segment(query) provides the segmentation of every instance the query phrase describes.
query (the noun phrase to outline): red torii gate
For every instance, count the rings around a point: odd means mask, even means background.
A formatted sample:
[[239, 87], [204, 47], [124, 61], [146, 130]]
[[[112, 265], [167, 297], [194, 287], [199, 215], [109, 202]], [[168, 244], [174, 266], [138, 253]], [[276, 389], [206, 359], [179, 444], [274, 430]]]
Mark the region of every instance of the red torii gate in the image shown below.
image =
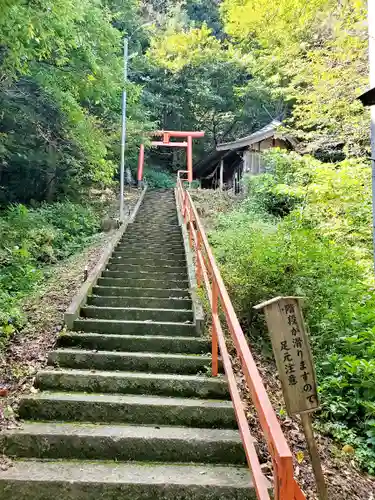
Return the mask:
[[[154, 141], [150, 144], [153, 146], [176, 147], [182, 147], [187, 149], [187, 160], [188, 182], [192, 182], [193, 178], [193, 161], [192, 150], [193, 138], [199, 138], [204, 136], [205, 132], [201, 131], [191, 132], [179, 131], [157, 131], [152, 133], [152, 136], [161, 137], [162, 141]], [[144, 154], [144, 145], [141, 143], [138, 164], [138, 174], [137, 178], [139, 184], [143, 178]], [[170, 138], [175, 138], [186, 139], [185, 141], [179, 142], [171, 142]]]

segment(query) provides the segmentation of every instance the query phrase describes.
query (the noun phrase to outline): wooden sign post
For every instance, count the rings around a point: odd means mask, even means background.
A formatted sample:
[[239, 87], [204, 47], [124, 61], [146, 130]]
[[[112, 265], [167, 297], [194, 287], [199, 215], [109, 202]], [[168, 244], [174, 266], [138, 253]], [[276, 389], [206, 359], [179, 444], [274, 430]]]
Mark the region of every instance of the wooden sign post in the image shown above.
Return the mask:
[[303, 318], [300, 297], [278, 297], [253, 307], [255, 309], [264, 311], [281, 384], [287, 411], [290, 416], [300, 414], [315, 477], [320, 500], [328, 500], [327, 491], [319, 455], [314, 437], [310, 412], [314, 411], [319, 408], [315, 370], [308, 338]]

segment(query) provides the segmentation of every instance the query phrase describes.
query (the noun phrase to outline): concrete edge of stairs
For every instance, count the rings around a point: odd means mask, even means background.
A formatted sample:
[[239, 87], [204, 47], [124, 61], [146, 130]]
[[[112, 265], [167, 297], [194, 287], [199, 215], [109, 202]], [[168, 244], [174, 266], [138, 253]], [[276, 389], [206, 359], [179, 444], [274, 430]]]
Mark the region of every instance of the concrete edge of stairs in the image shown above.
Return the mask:
[[68, 329], [72, 329], [74, 321], [79, 317], [81, 307], [85, 304], [87, 297], [97, 282], [103, 271], [106, 267], [112, 255], [114, 250], [126, 231], [129, 224], [133, 222], [135, 217], [137, 214], [142, 203], [147, 190], [147, 186], [145, 186], [142, 191], [136, 204], [131, 214], [114, 234], [104, 250], [101, 257], [89, 275], [87, 280], [82, 285], [77, 293], [73, 298], [70, 304], [64, 314], [64, 321]]
[[193, 307], [194, 322], [198, 334], [202, 334], [204, 330], [204, 313], [202, 304], [197, 295], [197, 285], [193, 255], [189, 241], [189, 236], [181, 215], [179, 208], [179, 202], [176, 188], [174, 191], [178, 221], [179, 227], [180, 225], [183, 240], [183, 244], [185, 252], [189, 286]]
[[6, 452], [7, 456], [19, 458], [81, 460], [103, 460], [149, 462], [195, 463], [241, 465], [246, 465], [246, 459], [239, 432], [231, 429], [211, 429], [171, 426], [133, 425], [118, 424], [106, 425], [70, 422], [27, 422], [18, 430], [3, 431], [0, 437], [1, 448]]
[[73, 462], [55, 461], [41, 462], [19, 461], [0, 477], [0, 488], [4, 493], [2, 498], [16, 498], [20, 500], [28, 500], [32, 498], [43, 500], [54, 498], [96, 500], [100, 498], [125, 498], [153, 500], [160, 498], [167, 500], [186, 498], [193, 500], [256, 500], [256, 494], [247, 468], [232, 466], [176, 464], [130, 463], [109, 464], [105, 462]]

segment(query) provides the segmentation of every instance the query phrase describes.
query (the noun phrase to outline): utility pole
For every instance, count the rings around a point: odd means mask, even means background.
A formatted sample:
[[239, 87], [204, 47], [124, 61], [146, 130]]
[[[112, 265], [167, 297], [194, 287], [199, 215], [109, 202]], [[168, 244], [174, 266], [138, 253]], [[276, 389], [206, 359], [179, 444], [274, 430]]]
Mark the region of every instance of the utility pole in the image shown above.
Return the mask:
[[[128, 50], [129, 41], [136, 32], [141, 29], [152, 24], [151, 22], [147, 22], [136, 28], [130, 36], [124, 38], [123, 53], [124, 67], [122, 101], [122, 124], [121, 147], [120, 181], [120, 222], [124, 221], [124, 194], [125, 172], [125, 158], [126, 136], [126, 125], [127, 103], [127, 92], [126, 88], [128, 80], [128, 63], [129, 59]], [[127, 179], [128, 183], [131, 183], [131, 172], [129, 166], [127, 169]]]
[[122, 97], [122, 125], [121, 148], [121, 154], [120, 177], [120, 221], [122, 222], [124, 219], [124, 192], [125, 170], [125, 156], [126, 134], [126, 122], [127, 100], [127, 93], [126, 86], [127, 82], [128, 64], [128, 38], [124, 38], [124, 77]]
[[[368, 22], [369, 44], [369, 61], [370, 83], [370, 88], [375, 88], [375, 4], [374, 0], [368, 0]], [[371, 116], [371, 153], [372, 175], [372, 193], [373, 237], [373, 248], [374, 268], [375, 266], [375, 106], [371, 106], [370, 110]]]

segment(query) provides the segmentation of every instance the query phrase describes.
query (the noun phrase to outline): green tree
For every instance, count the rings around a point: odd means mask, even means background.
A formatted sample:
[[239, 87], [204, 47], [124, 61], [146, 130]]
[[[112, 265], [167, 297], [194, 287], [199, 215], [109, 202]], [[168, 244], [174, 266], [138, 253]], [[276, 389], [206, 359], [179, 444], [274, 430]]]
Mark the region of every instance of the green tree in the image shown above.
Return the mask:
[[[206, 135], [203, 141], [199, 141], [195, 149], [197, 160], [202, 157], [218, 143], [252, 131], [268, 122], [270, 118], [269, 113], [277, 114], [280, 102], [271, 95], [261, 81], [249, 73], [248, 58], [233, 47], [217, 39], [204, 23], [200, 28], [192, 27], [188, 28], [170, 29], [166, 32], [162, 31], [153, 36], [146, 58], [142, 61], [141, 78], [140, 82], [144, 84], [143, 98], [146, 107], [152, 111], [152, 117], [159, 122], [161, 127], [167, 129], [204, 130]], [[173, 155], [176, 160], [176, 153], [171, 152], [165, 159], [168, 163]]]
[[[70, 0], [59, 0], [40, 3], [6, 2], [0, 17], [1, 50], [0, 71], [0, 96], [2, 116], [0, 131], [0, 188], [6, 201], [40, 199], [52, 200], [60, 195], [78, 191], [92, 182], [111, 183], [118, 163], [122, 80], [122, 33], [135, 30], [141, 21], [136, 0], [109, 2], [94, 0], [84, 0], [78, 4]], [[129, 102], [129, 153], [135, 150], [145, 120], [139, 104], [140, 88], [133, 84], [128, 84]], [[6, 188], [9, 178], [14, 179], [11, 190]], [[25, 178], [29, 183], [23, 184]]]
[[226, 32], [236, 41], [245, 53], [250, 50], [254, 57], [251, 63], [251, 70], [262, 78], [272, 91], [282, 95], [289, 104], [291, 115], [289, 125], [302, 142], [303, 150], [312, 152], [324, 159], [341, 159], [346, 155], [363, 155], [368, 146], [367, 115], [356, 98], [367, 83], [367, 36], [365, 23], [367, 3], [362, 0], [345, 0], [338, 2], [334, 0], [282, 0], [271, 5], [253, 0], [225, 0], [221, 7]]

